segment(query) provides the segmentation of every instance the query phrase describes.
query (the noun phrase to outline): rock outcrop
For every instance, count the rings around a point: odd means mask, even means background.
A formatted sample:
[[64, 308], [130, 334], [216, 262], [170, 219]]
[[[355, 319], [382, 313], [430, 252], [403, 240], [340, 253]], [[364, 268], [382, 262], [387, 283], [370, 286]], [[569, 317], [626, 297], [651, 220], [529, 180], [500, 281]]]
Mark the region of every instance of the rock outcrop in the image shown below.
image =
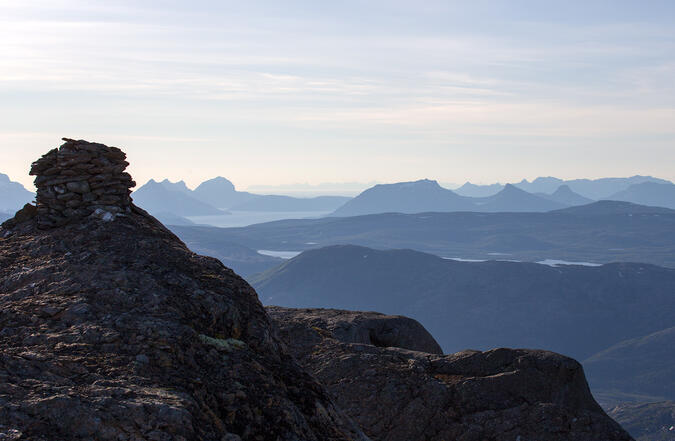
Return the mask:
[[[101, 145], [69, 140], [60, 149], [51, 151], [32, 168], [38, 176], [38, 214], [17, 217], [0, 229], [0, 440], [220, 440], [354, 440], [366, 438], [334, 404], [322, 385], [303, 370], [283, 348], [253, 288], [216, 259], [196, 255], [152, 217], [132, 204], [126, 192], [132, 180], [122, 172], [124, 153]], [[91, 216], [99, 208], [112, 216]]]
[[66, 142], [57, 149], [53, 149], [31, 165], [30, 174], [36, 176], [34, 183], [37, 189], [36, 198], [38, 225], [43, 228], [60, 226], [70, 221], [94, 215], [110, 220], [117, 215], [129, 212], [131, 207], [130, 188], [136, 185], [129, 174], [124, 171], [128, 165], [125, 153], [118, 148], [101, 144], [62, 138]]
[[[325, 332], [342, 342], [367, 344], [380, 347], [394, 347], [435, 354], [443, 354], [442, 349], [430, 333], [417, 321], [408, 317], [387, 315], [375, 312], [348, 311], [335, 309], [308, 308], [304, 309], [292, 309], [274, 306], [269, 306], [265, 308], [273, 318], [283, 323], [282, 327], [287, 334], [302, 333], [302, 338], [294, 338], [294, 345], [315, 345], [320, 339], [318, 332]], [[290, 317], [288, 311], [293, 311]]]
[[[322, 321], [321, 310], [311, 310], [315, 320], [307, 321], [307, 311], [275, 307], [267, 310], [279, 328], [283, 338], [302, 365], [315, 374], [334, 396], [339, 406], [359, 424], [366, 434], [375, 440], [400, 441], [407, 440], [516, 441], [591, 441], [632, 440], [630, 436], [603, 412], [590, 393], [581, 365], [572, 359], [551, 352], [531, 350], [499, 349], [484, 352], [466, 351], [444, 356], [392, 347], [383, 347], [353, 342], [342, 337], [351, 334], [348, 328], [336, 333], [334, 327], [322, 325], [335, 321], [336, 311], [330, 309]], [[354, 312], [344, 312], [352, 323], [357, 322]]]

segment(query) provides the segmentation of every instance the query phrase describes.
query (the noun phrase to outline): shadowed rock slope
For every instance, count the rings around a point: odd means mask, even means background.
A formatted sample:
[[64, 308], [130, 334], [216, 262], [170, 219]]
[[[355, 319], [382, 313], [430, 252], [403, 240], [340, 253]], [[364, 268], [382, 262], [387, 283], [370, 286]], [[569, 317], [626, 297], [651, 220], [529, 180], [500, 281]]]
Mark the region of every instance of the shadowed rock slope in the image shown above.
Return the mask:
[[[348, 336], [359, 332], [358, 313], [345, 311], [341, 327], [332, 326], [340, 312], [333, 310], [298, 310], [269, 306], [268, 312], [280, 329], [282, 336], [299, 361], [319, 378], [336, 399], [339, 406], [356, 421], [371, 439], [393, 441], [413, 440], [512, 441], [556, 440], [603, 441], [633, 439], [606, 415], [591, 396], [581, 365], [572, 359], [547, 351], [499, 349], [483, 352], [469, 350], [445, 356], [391, 347], [383, 347], [353, 342]], [[396, 330], [396, 317], [389, 325]], [[367, 320], [371, 313], [363, 313], [363, 319]], [[357, 329], [349, 330], [350, 323]]]
[[322, 386], [306, 372], [284, 351], [253, 288], [215, 259], [196, 255], [157, 221], [133, 205], [115, 214], [71, 219], [67, 224], [47, 229], [38, 229], [39, 204], [33, 218], [28, 213], [0, 228], [0, 439], [57, 440], [95, 439], [100, 440], [345, 440], [365, 438], [334, 405]]
[[675, 402], [671, 401], [663, 401], [665, 402], [643, 403], [624, 403], [609, 410], [609, 414], [636, 438], [637, 441], [671, 441], [675, 440]]

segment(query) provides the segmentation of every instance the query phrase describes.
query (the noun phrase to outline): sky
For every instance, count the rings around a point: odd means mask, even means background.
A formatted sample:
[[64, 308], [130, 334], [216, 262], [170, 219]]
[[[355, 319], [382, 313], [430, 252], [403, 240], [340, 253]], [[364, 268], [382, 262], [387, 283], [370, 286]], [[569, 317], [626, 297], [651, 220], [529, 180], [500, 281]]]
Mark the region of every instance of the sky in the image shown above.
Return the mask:
[[68, 137], [115, 145], [128, 152], [129, 170], [140, 185], [150, 179], [184, 179], [191, 188], [214, 175], [228, 177], [238, 188], [328, 182], [394, 182], [428, 178], [450, 183], [512, 182], [543, 176], [587, 178], [647, 174], [675, 181], [675, 1], [659, 1], [418, 1], [189, 1], [0, 0], [0, 171], [31, 188], [30, 163]]

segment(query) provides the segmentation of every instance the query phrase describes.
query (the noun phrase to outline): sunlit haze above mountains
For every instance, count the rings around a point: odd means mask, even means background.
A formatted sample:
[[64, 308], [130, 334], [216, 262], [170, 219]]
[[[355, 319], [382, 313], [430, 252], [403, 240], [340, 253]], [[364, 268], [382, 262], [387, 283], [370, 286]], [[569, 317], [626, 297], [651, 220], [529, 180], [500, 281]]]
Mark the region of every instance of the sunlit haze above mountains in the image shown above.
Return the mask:
[[675, 180], [675, 3], [671, 1], [469, 2], [440, 1], [248, 2], [194, 1], [130, 1], [24, 0], [0, 4], [0, 141], [3, 157], [2, 172], [32, 189], [29, 164], [65, 136], [118, 145], [128, 153], [131, 173], [140, 185], [151, 178], [185, 179], [190, 188], [213, 176], [226, 176], [242, 189], [255, 185], [394, 182], [428, 178], [450, 183], [514, 182], [549, 175], [565, 178], [648, 175]]

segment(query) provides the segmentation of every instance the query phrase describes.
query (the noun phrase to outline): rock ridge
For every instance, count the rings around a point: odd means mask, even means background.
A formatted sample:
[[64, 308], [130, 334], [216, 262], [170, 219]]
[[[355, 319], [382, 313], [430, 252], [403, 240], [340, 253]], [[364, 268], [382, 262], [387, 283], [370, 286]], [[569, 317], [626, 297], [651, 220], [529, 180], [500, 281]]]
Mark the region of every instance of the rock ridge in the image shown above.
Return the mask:
[[[288, 308], [268, 307], [268, 312], [279, 328], [281, 335], [295, 357], [328, 388], [338, 404], [373, 440], [392, 441], [420, 440], [435, 441], [455, 440], [462, 441], [537, 441], [628, 441], [632, 439], [618, 424], [608, 417], [592, 397], [581, 366], [573, 359], [547, 351], [501, 348], [483, 352], [470, 350], [448, 355], [431, 354], [394, 347], [382, 347], [350, 341], [348, 329], [336, 333], [330, 326], [336, 310], [325, 311], [326, 320], [307, 321], [307, 311]], [[322, 316], [321, 309], [312, 309], [314, 318]], [[349, 316], [359, 315], [354, 311], [342, 311]], [[371, 313], [361, 313], [367, 318]]]
[[[125, 190], [131, 182], [123, 172], [123, 153], [106, 146], [67, 140], [67, 161], [60, 150], [53, 150], [34, 166], [41, 190], [37, 216], [20, 216], [0, 229], [0, 440], [12, 440], [209, 441], [268, 440], [368, 440], [359, 429], [337, 408], [323, 386], [300, 367], [280, 341], [269, 318], [250, 285], [216, 259], [195, 254], [159, 222], [132, 204]], [[52, 204], [61, 204], [55, 194], [44, 196], [58, 184], [80, 195], [87, 195], [68, 188], [67, 182], [102, 182], [101, 189], [113, 188], [116, 201], [94, 202], [71, 209], [78, 212], [67, 220], [52, 216]], [[73, 181], [73, 177], [96, 176], [74, 166], [105, 152], [114, 168], [105, 179]], [[97, 206], [114, 215], [111, 220], [87, 214]], [[54, 174], [47, 174], [46, 164], [56, 165]]]
[[334, 309], [306, 308], [293, 309], [276, 306], [267, 306], [266, 311], [273, 317], [281, 317], [285, 314], [292, 312], [294, 321], [298, 328], [299, 332], [311, 330], [306, 339], [296, 340], [297, 345], [300, 341], [314, 342], [315, 331], [319, 329], [345, 343], [355, 343], [368, 344], [380, 347], [394, 347], [435, 354], [443, 354], [441, 347], [429, 332], [417, 321], [408, 317], [388, 315], [375, 312], [350, 311]]

